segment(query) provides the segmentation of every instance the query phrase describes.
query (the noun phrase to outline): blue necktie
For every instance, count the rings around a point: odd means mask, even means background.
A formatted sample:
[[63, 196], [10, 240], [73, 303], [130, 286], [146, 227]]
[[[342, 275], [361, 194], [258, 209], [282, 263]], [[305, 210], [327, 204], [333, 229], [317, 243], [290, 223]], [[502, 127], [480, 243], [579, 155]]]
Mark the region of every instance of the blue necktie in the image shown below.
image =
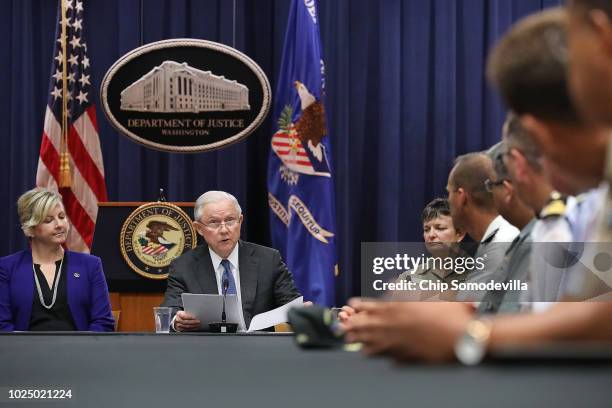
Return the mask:
[[223, 288], [223, 283], [226, 279], [227, 280], [229, 284], [227, 292], [228, 295], [237, 294], [235, 282], [231, 269], [229, 261], [227, 259], [223, 259], [221, 263], [224, 269], [224, 271], [222, 277], [222, 290]]

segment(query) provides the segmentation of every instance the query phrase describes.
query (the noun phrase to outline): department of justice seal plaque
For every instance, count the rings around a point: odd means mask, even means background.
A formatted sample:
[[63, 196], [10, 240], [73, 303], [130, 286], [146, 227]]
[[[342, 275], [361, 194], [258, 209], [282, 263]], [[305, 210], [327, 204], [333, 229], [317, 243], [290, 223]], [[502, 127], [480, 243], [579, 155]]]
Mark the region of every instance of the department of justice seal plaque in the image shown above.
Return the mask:
[[132, 212], [123, 224], [120, 236], [120, 244], [121, 252], [125, 260], [132, 269], [141, 276], [151, 279], [166, 279], [169, 273], [168, 269], [171, 261], [186, 251], [196, 247], [197, 241], [197, 236], [189, 216], [178, 206], [164, 202], [156, 202], [143, 205]]
[[255, 131], [263, 122], [269, 110], [271, 102], [270, 84], [263, 70], [251, 58], [239, 51], [226, 45], [205, 40], [184, 38], [164, 40], [144, 45], [123, 55], [107, 72], [102, 82], [100, 96], [102, 108], [110, 122], [120, 133], [132, 140], [147, 147], [163, 151], [187, 153], [198, 153], [218, 149], [239, 142]]

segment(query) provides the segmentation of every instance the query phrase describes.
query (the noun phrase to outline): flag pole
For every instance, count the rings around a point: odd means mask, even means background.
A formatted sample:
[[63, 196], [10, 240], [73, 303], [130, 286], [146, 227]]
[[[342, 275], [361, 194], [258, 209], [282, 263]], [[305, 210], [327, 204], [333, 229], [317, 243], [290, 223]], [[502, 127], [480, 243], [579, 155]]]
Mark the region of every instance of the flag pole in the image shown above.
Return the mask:
[[69, 158], [67, 142], [68, 136], [68, 103], [67, 99], [68, 95], [67, 82], [67, 46], [66, 42], [67, 36], [67, 16], [66, 1], [70, 0], [60, 0], [62, 17], [61, 21], [62, 23], [61, 37], [62, 57], [62, 108], [61, 119], [62, 135], [60, 141], [60, 164], [58, 184], [60, 188], [71, 187], [71, 182]]

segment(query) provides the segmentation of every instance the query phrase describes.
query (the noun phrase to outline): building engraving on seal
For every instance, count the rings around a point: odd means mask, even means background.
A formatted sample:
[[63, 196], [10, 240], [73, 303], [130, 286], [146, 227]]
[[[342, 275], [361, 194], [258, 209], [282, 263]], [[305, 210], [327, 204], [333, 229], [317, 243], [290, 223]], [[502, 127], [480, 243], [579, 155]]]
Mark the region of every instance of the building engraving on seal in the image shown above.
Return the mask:
[[234, 80], [227, 79], [223, 76], [218, 76], [209, 71], [203, 71], [190, 66], [185, 62], [165, 61], [127, 87], [121, 93], [121, 102], [120, 109], [124, 111], [155, 112], [169, 113], [178, 112], [187, 112], [196, 113], [210, 111], [241, 111], [250, 109], [249, 100], [249, 89], [244, 85]]

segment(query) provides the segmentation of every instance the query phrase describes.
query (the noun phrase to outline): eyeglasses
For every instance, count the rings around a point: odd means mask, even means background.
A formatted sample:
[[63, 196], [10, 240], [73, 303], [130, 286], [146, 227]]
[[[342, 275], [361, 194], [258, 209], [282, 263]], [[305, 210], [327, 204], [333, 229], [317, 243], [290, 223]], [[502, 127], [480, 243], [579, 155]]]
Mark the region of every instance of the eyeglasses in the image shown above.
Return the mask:
[[231, 218], [223, 221], [212, 221], [209, 223], [201, 223], [207, 228], [213, 230], [217, 230], [224, 226], [228, 228], [230, 228], [238, 224], [239, 220], [240, 219]]
[[508, 150], [504, 150], [504, 151], [499, 153], [495, 158], [495, 159], [497, 163], [496, 165], [500, 167], [501, 169], [505, 169], [507, 168], [505, 160], [504, 161], [505, 156], [510, 156], [510, 152]]
[[506, 181], [505, 179], [501, 179], [496, 181], [492, 181], [491, 179], [486, 179], [484, 183], [485, 188], [487, 192], [492, 192], [494, 187], [497, 186], [501, 186]]

